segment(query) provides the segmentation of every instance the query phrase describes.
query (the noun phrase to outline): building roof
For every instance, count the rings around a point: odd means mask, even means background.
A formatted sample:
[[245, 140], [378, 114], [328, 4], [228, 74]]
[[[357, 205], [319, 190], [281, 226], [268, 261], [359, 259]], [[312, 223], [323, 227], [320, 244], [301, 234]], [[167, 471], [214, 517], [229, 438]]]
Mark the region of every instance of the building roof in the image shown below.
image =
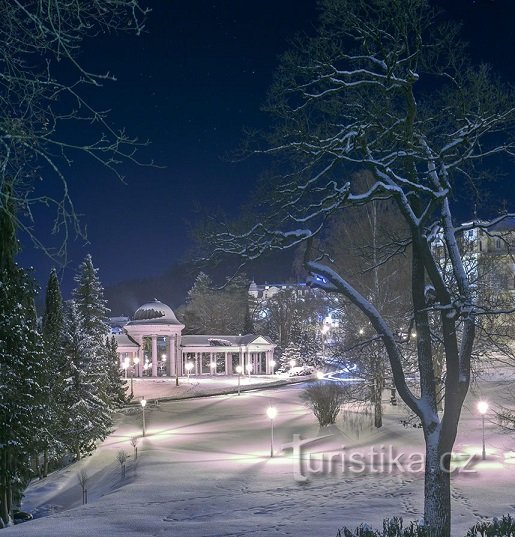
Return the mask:
[[273, 345], [272, 341], [267, 337], [254, 334], [247, 334], [242, 336], [226, 335], [186, 335], [181, 337], [181, 346], [183, 347], [187, 346], [200, 347], [236, 347], [248, 345], [258, 339], [264, 339], [268, 344]]
[[177, 319], [172, 309], [167, 305], [154, 298], [154, 301], [145, 304], [139, 307], [134, 314], [133, 319], [127, 323], [127, 326], [144, 325], [153, 325], [157, 324], [168, 325], [182, 325]]
[[125, 333], [120, 333], [122, 334], [115, 334], [114, 337], [118, 347], [128, 347], [139, 348], [139, 344], [133, 339]]
[[498, 231], [514, 231], [515, 229], [515, 217], [510, 216], [503, 219], [499, 222], [489, 228], [489, 230]]

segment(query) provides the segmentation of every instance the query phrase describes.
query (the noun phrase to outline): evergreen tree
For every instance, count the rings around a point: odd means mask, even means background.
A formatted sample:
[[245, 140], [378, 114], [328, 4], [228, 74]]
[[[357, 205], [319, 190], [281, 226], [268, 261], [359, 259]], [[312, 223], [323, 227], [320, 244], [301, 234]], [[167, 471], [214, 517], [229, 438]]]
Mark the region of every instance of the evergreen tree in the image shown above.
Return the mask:
[[182, 319], [189, 334], [215, 334], [219, 335], [241, 333], [246, 332], [245, 328], [250, 327], [245, 321], [248, 299], [248, 287], [249, 283], [245, 275], [240, 275], [228, 281], [223, 288], [217, 290], [209, 276], [202, 272], [197, 277], [187, 296], [187, 302], [182, 314]]
[[119, 408], [128, 402], [128, 398], [126, 394], [127, 387], [127, 383], [121, 373], [119, 357], [117, 351], [117, 344], [114, 336], [106, 337], [105, 348], [106, 357], [109, 368], [108, 372], [109, 386], [109, 393], [113, 408]]
[[93, 265], [92, 258], [89, 253], [79, 267], [78, 271], [74, 279], [77, 284], [77, 286], [73, 292], [73, 296], [79, 316], [81, 317], [82, 328], [99, 346], [104, 344], [105, 338], [109, 333], [108, 314], [109, 310], [107, 306], [107, 302], [104, 297], [104, 291], [97, 274], [98, 270]]
[[292, 366], [291, 364], [293, 360], [295, 362], [294, 367], [301, 364], [302, 359], [299, 346], [294, 343], [290, 343], [284, 350], [281, 355], [279, 359], [279, 366], [278, 370], [282, 372], [288, 371]]
[[48, 357], [48, 366], [46, 370], [47, 383], [49, 387], [48, 394], [48, 404], [52, 414], [49, 426], [53, 440], [44, 446], [43, 476], [47, 476], [49, 457], [56, 457], [62, 450], [63, 446], [59, 439], [62, 432], [62, 427], [67, 421], [69, 410], [63, 400], [63, 395], [68, 369], [63, 340], [64, 322], [63, 302], [56, 270], [52, 269], [49, 278], [46, 291], [45, 310], [42, 322], [42, 334], [45, 348], [45, 352]]
[[98, 384], [98, 396], [102, 398], [106, 406], [112, 410], [118, 407], [120, 403], [119, 391], [120, 373], [119, 368], [113, 366], [111, 354], [106, 348], [106, 339], [110, 331], [107, 316], [109, 311], [100, 280], [97, 274], [98, 270], [93, 265], [91, 255], [88, 254], [80, 266], [75, 279], [77, 285], [73, 294], [81, 331], [89, 338], [92, 355], [92, 362], [96, 372], [102, 379], [102, 384]]
[[10, 185], [4, 183], [0, 195], [0, 372], [0, 518], [3, 522], [8, 523], [14, 500], [18, 500], [31, 472], [30, 465], [31, 456], [36, 452], [41, 440], [49, 438], [49, 433], [45, 426], [48, 420], [48, 409], [44, 399], [47, 388], [42, 381], [46, 365], [46, 358], [37, 328], [34, 300], [35, 288], [33, 280], [21, 269], [15, 263], [14, 257], [19, 249], [16, 241], [15, 208], [11, 195]]
[[104, 401], [105, 375], [98, 368], [98, 346], [95, 340], [84, 330], [77, 306], [73, 301], [67, 309], [64, 338], [65, 349], [69, 368], [69, 376], [66, 382], [64, 399], [70, 411], [67, 424], [63, 433], [65, 443], [70, 450], [75, 453], [77, 460], [83, 454], [93, 451], [96, 440], [103, 439], [110, 433], [111, 421], [110, 406]]

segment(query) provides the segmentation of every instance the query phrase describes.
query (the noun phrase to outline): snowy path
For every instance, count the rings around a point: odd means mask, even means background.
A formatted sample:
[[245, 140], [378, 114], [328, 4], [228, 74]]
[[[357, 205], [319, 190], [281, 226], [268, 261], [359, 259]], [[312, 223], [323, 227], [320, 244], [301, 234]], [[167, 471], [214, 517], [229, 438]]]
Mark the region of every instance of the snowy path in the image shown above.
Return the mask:
[[[130, 437], [141, 433], [141, 414], [124, 416], [118, 428], [93, 456], [82, 461], [90, 474], [89, 505], [80, 506], [80, 489], [76, 479], [77, 467], [73, 466], [36, 483], [29, 489], [24, 507], [28, 510], [57, 511], [49, 516], [2, 531], [2, 536], [34, 537], [117, 536], [194, 537], [265, 536], [334, 537], [338, 528], [345, 524], [353, 526], [365, 520], [379, 526], [384, 515], [399, 515], [409, 520], [421, 518], [423, 473], [408, 473], [373, 464], [364, 472], [341, 471], [341, 452], [366, 455], [374, 445], [376, 452], [387, 452], [390, 445], [406, 454], [423, 452], [421, 429], [405, 429], [399, 424], [400, 408], [390, 408], [383, 429], [375, 431], [368, 428], [369, 416], [360, 419], [351, 409], [343, 413], [336, 425], [344, 432], [307, 446], [303, 453], [334, 454], [332, 472], [328, 468], [316, 475], [308, 469], [309, 460], [303, 462], [303, 475], [311, 474], [309, 482], [301, 483], [294, 480], [294, 469], [299, 467], [290, 448], [280, 455], [279, 446], [292, 443], [294, 433], [309, 439], [329, 432], [320, 432], [314, 418], [298, 401], [302, 384], [260, 392], [169, 402], [147, 410], [147, 436], [140, 440], [138, 461], [129, 460], [126, 480], [121, 479], [116, 454], [121, 447], [131, 454]], [[477, 517], [497, 515], [515, 511], [515, 458], [509, 458], [515, 450], [514, 435], [503, 435], [487, 424], [488, 461], [474, 465], [475, 474], [458, 474], [453, 480], [454, 536], [463, 535]], [[462, 454], [481, 451], [481, 421], [465, 408], [456, 448]], [[265, 414], [268, 404], [277, 405], [278, 413], [275, 426], [276, 457], [270, 460], [270, 423]], [[485, 389], [492, 398], [499, 392], [497, 384]], [[319, 467], [317, 461], [312, 461], [313, 471]], [[471, 398], [469, 403], [471, 410], [475, 399]]]

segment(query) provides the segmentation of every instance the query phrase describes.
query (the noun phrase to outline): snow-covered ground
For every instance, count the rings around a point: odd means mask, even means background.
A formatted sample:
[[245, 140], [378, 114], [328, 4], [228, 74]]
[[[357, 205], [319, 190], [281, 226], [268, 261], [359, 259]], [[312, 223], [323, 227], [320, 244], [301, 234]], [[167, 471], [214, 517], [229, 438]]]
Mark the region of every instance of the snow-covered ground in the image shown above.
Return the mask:
[[[179, 386], [176, 386], [176, 379], [169, 377], [145, 378], [133, 378], [132, 383], [132, 391], [136, 401], [144, 397], [148, 400], [155, 399], [172, 399], [195, 397], [204, 395], [230, 393], [238, 390], [238, 377], [222, 375], [218, 376], [192, 376], [190, 378], [184, 377], [179, 378]], [[290, 382], [296, 382], [300, 378], [277, 374], [275, 375], [242, 375], [239, 382], [241, 391]], [[127, 393], [131, 393], [131, 380], [130, 377], [127, 381]]]
[[[402, 407], [388, 407], [383, 428], [378, 431], [371, 429], [371, 416], [347, 407], [338, 419], [337, 428], [320, 430], [312, 414], [299, 401], [303, 384], [297, 384], [278, 388], [230, 395], [165, 402], [146, 410], [147, 436], [139, 440], [138, 460], [129, 459], [126, 478], [122, 480], [116, 454], [121, 448], [132, 454], [131, 437], [141, 433], [142, 415], [138, 406], [120, 418], [117, 429], [91, 457], [33, 484], [27, 492], [23, 508], [45, 517], [1, 531], [3, 536], [42, 537], [108, 536], [205, 537], [268, 536], [333, 537], [342, 525], [354, 526], [363, 521], [379, 526], [384, 516], [399, 515], [410, 520], [422, 518], [423, 473], [407, 471], [407, 456], [423, 452], [422, 432], [417, 428], [404, 428], [400, 423], [403, 413]], [[472, 473], [457, 473], [453, 479], [453, 535], [460, 536], [479, 518], [515, 512], [515, 440], [513, 434], [502, 433], [486, 420], [487, 460], [475, 462]], [[470, 453], [481, 454], [481, 421], [474, 408], [479, 396], [476, 392], [468, 397], [455, 448], [461, 459]], [[292, 445], [295, 433], [305, 438], [326, 437], [303, 448], [304, 462], [298, 462], [293, 449], [280, 450]], [[481, 396], [493, 401], [504, 393], [506, 385], [501, 382], [485, 382], [481, 387]], [[82, 507], [77, 472], [84, 466], [90, 477], [88, 488], [89, 504]], [[269, 404], [277, 406], [274, 446], [276, 457], [270, 458], [270, 421], [265, 414]], [[342, 452], [368, 461], [365, 471], [353, 472], [359, 465], [348, 464], [343, 472], [340, 464]], [[380, 464], [381, 452], [388, 458], [391, 449], [396, 456], [404, 452], [403, 468]], [[318, 462], [306, 460], [314, 452], [333, 461], [320, 471]], [[367, 460], [373, 446], [377, 458]]]

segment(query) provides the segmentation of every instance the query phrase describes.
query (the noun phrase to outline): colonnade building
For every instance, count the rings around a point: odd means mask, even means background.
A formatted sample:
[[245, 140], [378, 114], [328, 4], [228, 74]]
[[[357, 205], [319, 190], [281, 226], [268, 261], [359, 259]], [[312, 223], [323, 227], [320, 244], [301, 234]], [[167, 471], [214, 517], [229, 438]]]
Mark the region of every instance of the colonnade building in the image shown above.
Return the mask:
[[123, 333], [113, 335], [117, 342], [121, 366], [134, 368], [134, 376], [182, 376], [188, 373], [194, 375], [228, 375], [237, 374], [237, 367], [241, 366], [243, 373], [262, 374], [273, 374], [274, 370], [273, 354], [276, 346], [267, 337], [253, 334], [239, 335], [181, 335], [185, 325], [179, 322], [171, 308], [156, 299], [138, 308], [132, 319], [123, 326]]

